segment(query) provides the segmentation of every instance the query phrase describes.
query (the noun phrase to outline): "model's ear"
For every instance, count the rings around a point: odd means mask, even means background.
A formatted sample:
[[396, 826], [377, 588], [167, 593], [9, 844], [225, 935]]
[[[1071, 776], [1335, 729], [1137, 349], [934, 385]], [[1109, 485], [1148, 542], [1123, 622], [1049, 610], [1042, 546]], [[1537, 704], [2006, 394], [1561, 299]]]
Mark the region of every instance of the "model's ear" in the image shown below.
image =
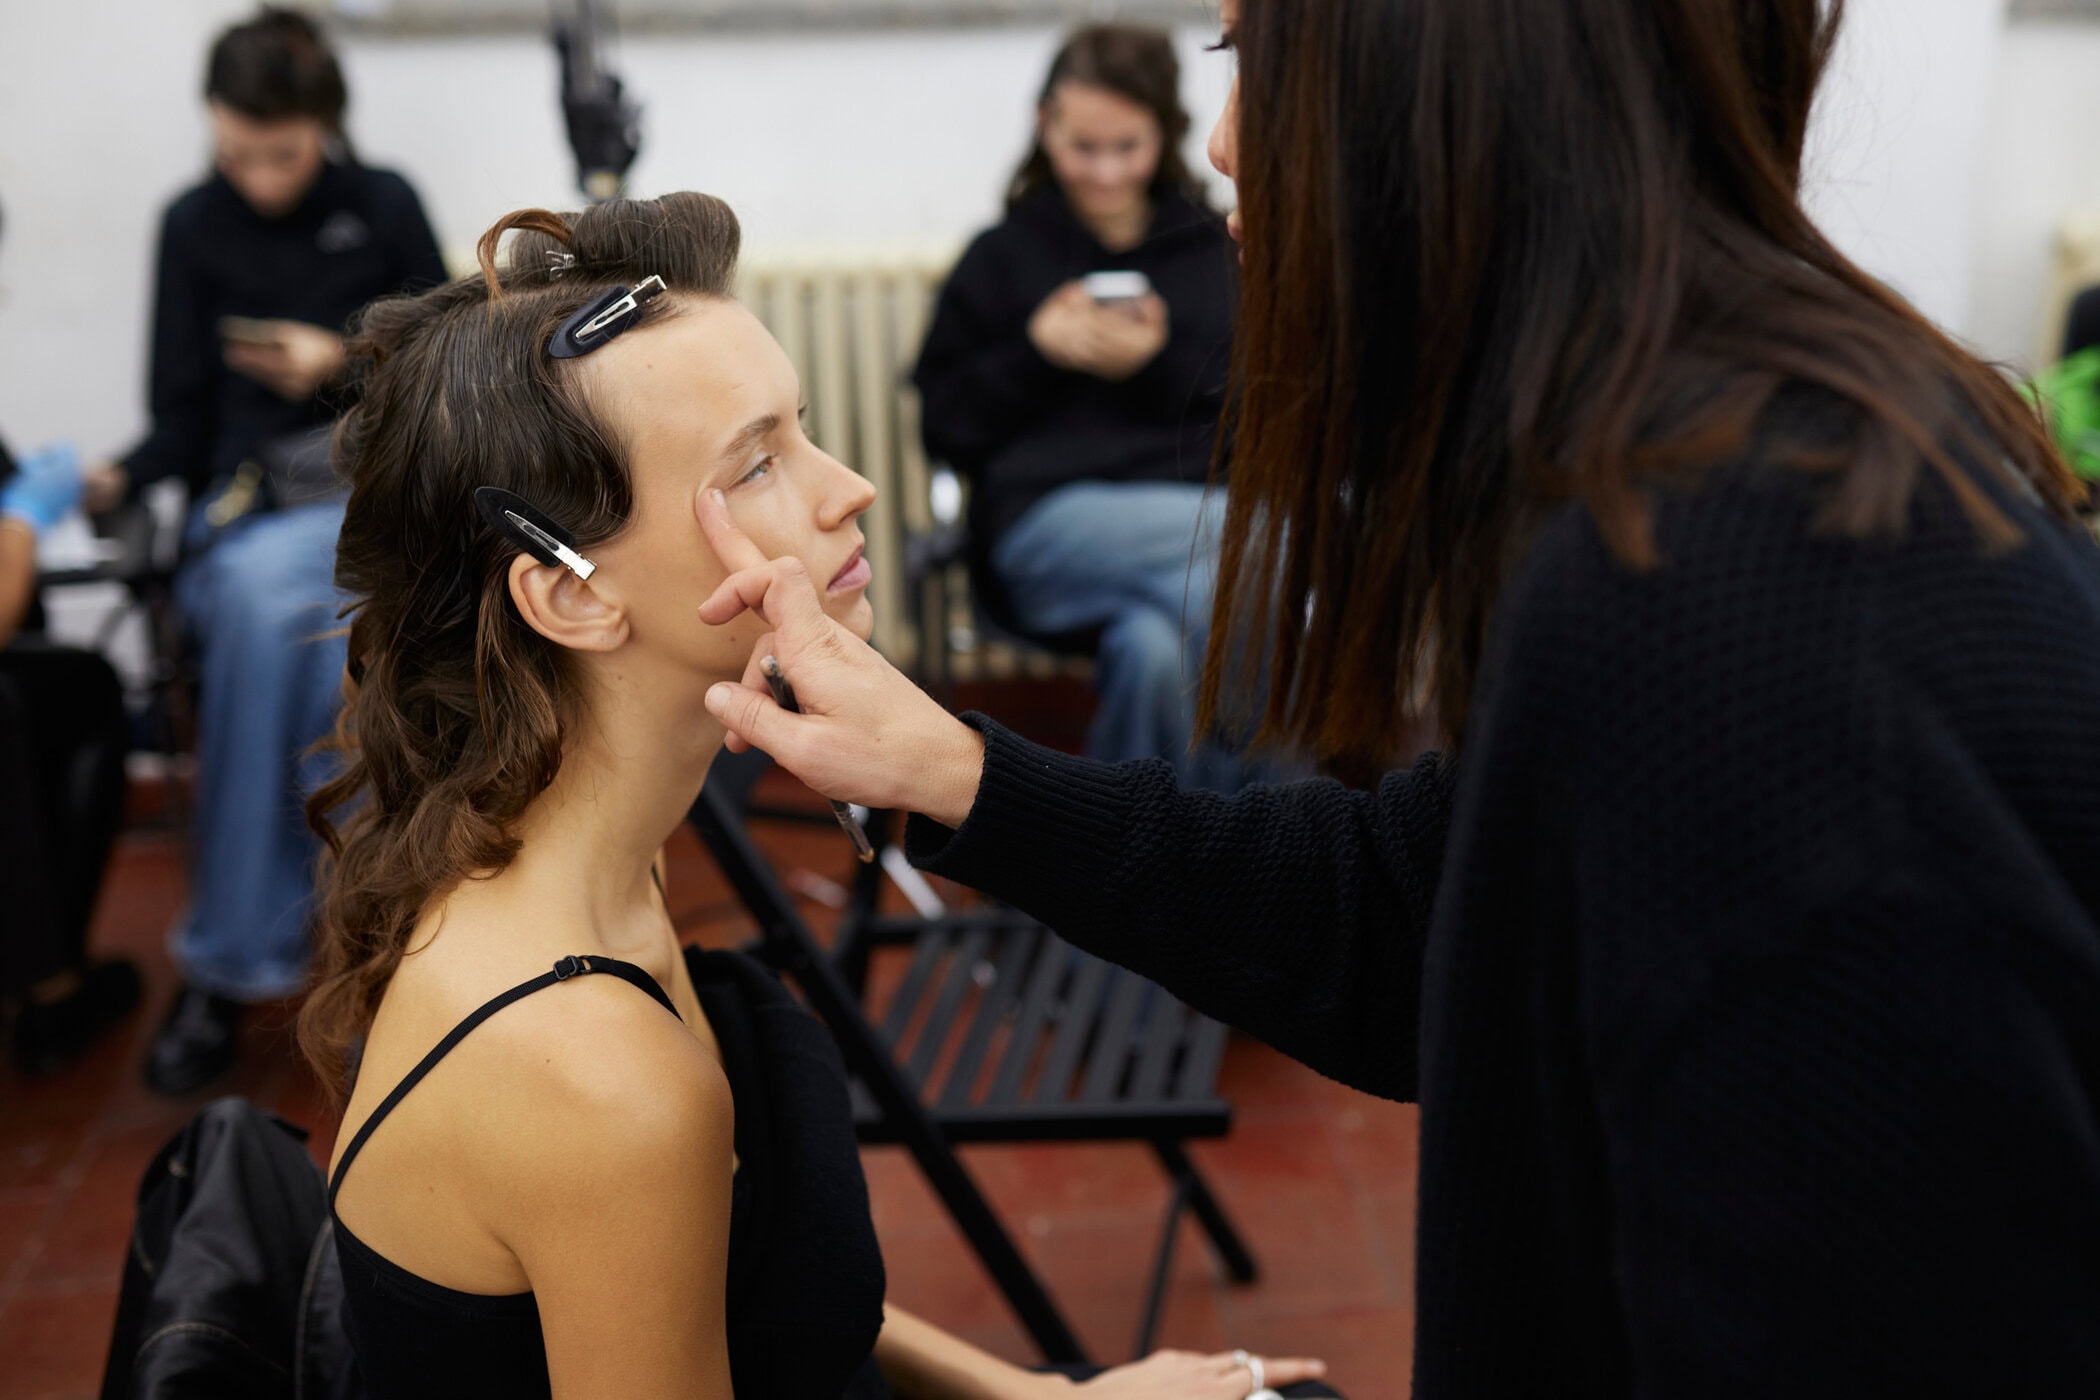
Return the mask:
[[557, 644], [575, 651], [613, 651], [627, 640], [631, 628], [623, 609], [609, 593], [576, 576], [567, 566], [541, 564], [529, 554], [520, 553], [511, 563], [508, 579], [509, 593], [522, 618], [538, 633]]

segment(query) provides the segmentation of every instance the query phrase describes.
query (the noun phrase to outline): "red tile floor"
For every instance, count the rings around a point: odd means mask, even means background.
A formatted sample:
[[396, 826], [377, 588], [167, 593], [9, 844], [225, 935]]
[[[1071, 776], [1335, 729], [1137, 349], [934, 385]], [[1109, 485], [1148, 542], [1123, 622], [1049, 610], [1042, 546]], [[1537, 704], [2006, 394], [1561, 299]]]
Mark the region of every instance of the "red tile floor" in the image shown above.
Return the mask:
[[[93, 935], [97, 951], [139, 959], [148, 979], [147, 1005], [84, 1061], [58, 1077], [30, 1081], [0, 1067], [0, 1400], [94, 1396], [99, 1385], [138, 1178], [152, 1155], [204, 1100], [241, 1093], [314, 1130], [313, 1151], [324, 1161], [334, 1134], [333, 1113], [291, 1046], [289, 1004], [264, 1010], [236, 1071], [189, 1102], [162, 1101], [143, 1087], [137, 1068], [175, 979], [160, 940], [184, 893], [179, 836], [150, 826], [126, 834], [113, 866]], [[1193, 1226], [1184, 1226], [1160, 1340], [1167, 1346], [1323, 1355], [1351, 1400], [1393, 1400], [1406, 1394], [1410, 1351], [1417, 1121], [1413, 1108], [1380, 1102], [1334, 1084], [1250, 1039], [1236, 1036], [1223, 1067], [1222, 1091], [1237, 1107], [1232, 1136], [1191, 1150], [1247, 1236], [1264, 1272], [1251, 1287], [1228, 1283]], [[1148, 1151], [1134, 1146], [1058, 1145], [964, 1148], [963, 1157], [1090, 1349], [1101, 1359], [1127, 1358], [1168, 1187]], [[1024, 1362], [1034, 1355], [1017, 1323], [903, 1150], [877, 1147], [864, 1154], [893, 1300], [996, 1352]], [[698, 843], [682, 831], [671, 852], [670, 905], [688, 937], [714, 947], [742, 943], [753, 931]], [[780, 869], [841, 876], [850, 859], [835, 831], [770, 823], [754, 829]]]

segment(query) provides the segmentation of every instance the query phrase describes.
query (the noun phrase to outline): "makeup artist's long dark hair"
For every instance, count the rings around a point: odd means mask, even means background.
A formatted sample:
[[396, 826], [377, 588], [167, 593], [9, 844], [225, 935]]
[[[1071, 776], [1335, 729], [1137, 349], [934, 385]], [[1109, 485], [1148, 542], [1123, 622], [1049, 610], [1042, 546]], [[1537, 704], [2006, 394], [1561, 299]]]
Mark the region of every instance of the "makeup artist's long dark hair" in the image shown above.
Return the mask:
[[[573, 361], [554, 361], [545, 347], [563, 321], [605, 290], [658, 274], [674, 294], [727, 297], [741, 237], [731, 209], [707, 195], [680, 192], [649, 201], [613, 201], [567, 216], [531, 209], [502, 218], [479, 241], [481, 271], [420, 296], [385, 299], [367, 308], [349, 344], [355, 399], [336, 436], [336, 464], [351, 486], [334, 579], [351, 598], [347, 697], [336, 740], [346, 766], [308, 805], [309, 820], [330, 848], [321, 884], [313, 989], [300, 1013], [300, 1044], [327, 1086], [345, 1092], [348, 1063], [427, 903], [470, 875], [501, 871], [519, 849], [514, 824], [560, 769], [565, 736], [581, 715], [580, 679], [568, 652], [530, 629], [509, 599], [508, 567], [518, 551], [483, 525], [471, 493], [483, 484], [514, 491], [572, 531], [585, 549], [620, 532], [633, 508], [627, 457], [581, 390]], [[643, 322], [676, 313], [676, 296], [645, 303]]]
[[1557, 501], [1583, 499], [1613, 552], [1632, 568], [1657, 565], [1645, 489], [1660, 475], [1719, 461], [1738, 451], [1773, 393], [1791, 380], [1824, 386], [1857, 408], [1857, 432], [1845, 453], [1800, 467], [1831, 474], [1825, 526], [1857, 536], [1900, 529], [1921, 471], [1944, 478], [1990, 543], [2015, 537], [1948, 446], [2010, 461], [2054, 510], [2069, 516], [2080, 491], [2008, 383], [1844, 258], [1806, 217], [1798, 200], [1804, 137], [1843, 5], [1834, 0], [1247, 0], [1236, 32], [1241, 61], [1239, 190], [1247, 241], [1234, 381], [1232, 492], [1203, 697], [1208, 724], [1238, 671], [1228, 644], [1238, 635], [1267, 639], [1265, 736], [1359, 770], [1386, 759], [1414, 695], [1427, 688], [1444, 732], [1461, 738], [1497, 593], [1536, 520]]

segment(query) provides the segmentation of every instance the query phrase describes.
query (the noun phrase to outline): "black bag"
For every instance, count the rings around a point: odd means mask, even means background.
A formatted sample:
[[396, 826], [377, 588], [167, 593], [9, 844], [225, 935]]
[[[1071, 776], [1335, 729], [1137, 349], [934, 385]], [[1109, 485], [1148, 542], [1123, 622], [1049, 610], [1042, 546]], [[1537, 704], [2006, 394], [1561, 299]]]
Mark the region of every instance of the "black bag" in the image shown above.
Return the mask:
[[103, 1400], [358, 1400], [362, 1395], [342, 1320], [342, 1291], [322, 1174], [304, 1150], [305, 1131], [237, 1097], [208, 1104], [157, 1156], [142, 1181], [102, 1394]]

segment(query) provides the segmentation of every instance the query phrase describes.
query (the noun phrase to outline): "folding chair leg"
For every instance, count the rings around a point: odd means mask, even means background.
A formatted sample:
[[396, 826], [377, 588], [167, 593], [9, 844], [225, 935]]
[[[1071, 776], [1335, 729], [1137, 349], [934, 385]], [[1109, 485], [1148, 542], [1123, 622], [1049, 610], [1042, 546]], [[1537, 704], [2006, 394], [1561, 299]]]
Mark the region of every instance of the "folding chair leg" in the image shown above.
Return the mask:
[[1169, 1173], [1178, 1180], [1185, 1180], [1188, 1187], [1188, 1206], [1201, 1223], [1233, 1280], [1241, 1284], [1253, 1283], [1258, 1275], [1258, 1267], [1238, 1232], [1179, 1143], [1155, 1140], [1152, 1145]]
[[1089, 1357], [865, 1017], [848, 985], [808, 931], [734, 814], [703, 788], [688, 817], [744, 905], [760, 925], [768, 960], [796, 978], [815, 1013], [833, 1032], [849, 1072], [858, 1076], [914, 1157], [1050, 1364], [1088, 1364]]
[[915, 1141], [910, 1144], [919, 1164], [1034, 1341], [1046, 1363], [1057, 1365], [1090, 1365], [1090, 1358], [974, 1183], [945, 1144], [931, 1150]]
[[1145, 1306], [1136, 1338], [1132, 1360], [1141, 1360], [1153, 1350], [1166, 1295], [1171, 1280], [1172, 1266], [1182, 1216], [1189, 1204], [1194, 1176], [1185, 1175], [1175, 1178], [1174, 1188], [1167, 1211]]
[[843, 981], [818, 954], [817, 959], [790, 967], [814, 1008], [836, 1035], [849, 1070], [860, 1078], [913, 1157], [1049, 1364], [1090, 1364], [1089, 1357], [975, 1183], [864, 1020], [854, 1012]]

